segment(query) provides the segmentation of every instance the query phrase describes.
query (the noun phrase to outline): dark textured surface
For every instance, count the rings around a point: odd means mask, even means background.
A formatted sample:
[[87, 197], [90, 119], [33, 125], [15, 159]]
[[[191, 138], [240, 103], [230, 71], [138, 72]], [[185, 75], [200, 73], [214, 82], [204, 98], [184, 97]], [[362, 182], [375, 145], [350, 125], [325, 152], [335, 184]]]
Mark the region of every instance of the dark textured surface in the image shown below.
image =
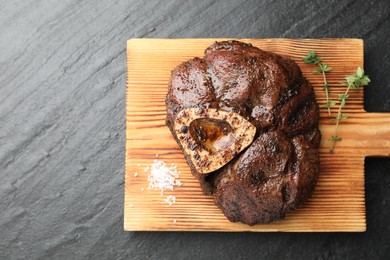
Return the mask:
[[125, 124], [125, 48], [127, 39], [133, 37], [244, 37], [248, 38], [285, 37], [362, 37], [365, 41], [365, 67], [373, 82], [366, 90], [366, 109], [370, 111], [390, 111], [390, 50], [390, 1], [282, 1], [249, 1], [241, 2], [187, 1], [27, 1], [1, 1], [0, 8], [0, 252], [0, 259], [79, 259], [210, 258], [269, 258], [333, 259], [388, 258], [390, 254], [390, 159], [366, 159], [367, 233], [291, 233], [175, 233], [123, 232], [123, 199]]

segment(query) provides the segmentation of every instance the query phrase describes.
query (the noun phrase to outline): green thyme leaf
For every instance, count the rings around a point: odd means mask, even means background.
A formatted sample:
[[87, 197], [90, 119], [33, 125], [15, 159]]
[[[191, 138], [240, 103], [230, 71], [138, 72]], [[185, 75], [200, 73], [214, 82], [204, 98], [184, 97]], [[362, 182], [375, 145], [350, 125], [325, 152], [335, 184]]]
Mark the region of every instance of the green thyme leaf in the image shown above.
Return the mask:
[[341, 137], [336, 135], [332, 135], [330, 139], [328, 139], [328, 141], [337, 142], [337, 141], [341, 141], [343, 139]]
[[360, 88], [360, 86], [366, 86], [371, 82], [368, 76], [364, 74], [364, 70], [362, 68], [358, 67], [356, 73], [352, 75], [345, 77], [346, 81], [346, 84], [349, 88], [356, 89]]
[[349, 98], [349, 95], [347, 94], [339, 94], [338, 99], [341, 100]]
[[357, 69], [356, 75], [358, 78], [362, 78], [362, 77], [364, 74], [364, 70], [359, 67]]
[[344, 99], [342, 99], [340, 105], [340, 107], [344, 107], [346, 103], [346, 100]]
[[[334, 118], [330, 120], [333, 121], [338, 121], [347, 119], [349, 117], [346, 115], [342, 115], [344, 114], [340, 113]], [[340, 106], [339, 109], [343, 107], [341, 106]]]
[[353, 84], [354, 80], [355, 82], [355, 77], [353, 76], [348, 76], [344, 78], [348, 81], [346, 82], [348, 86], [349, 85]]
[[323, 63], [324, 64], [319, 64], [319, 68], [315, 71], [314, 70], [313, 74], [319, 74], [324, 72], [328, 72], [332, 70], [332, 67], [329, 66]]
[[328, 108], [333, 106], [336, 105], [336, 102], [329, 100], [323, 105], [319, 107], [324, 108]]
[[315, 50], [310, 50], [309, 52], [308, 50], [308, 55], [302, 58], [302, 61], [307, 64], [319, 64], [323, 59], [316, 56], [316, 54]]
[[313, 74], [317, 75], [321, 73], [322, 73], [322, 71], [320, 67], [315, 71], [313, 71]]
[[322, 71], [327, 72], [331, 71], [332, 69], [332, 67], [328, 66], [325, 64], [321, 64], [321, 67]]

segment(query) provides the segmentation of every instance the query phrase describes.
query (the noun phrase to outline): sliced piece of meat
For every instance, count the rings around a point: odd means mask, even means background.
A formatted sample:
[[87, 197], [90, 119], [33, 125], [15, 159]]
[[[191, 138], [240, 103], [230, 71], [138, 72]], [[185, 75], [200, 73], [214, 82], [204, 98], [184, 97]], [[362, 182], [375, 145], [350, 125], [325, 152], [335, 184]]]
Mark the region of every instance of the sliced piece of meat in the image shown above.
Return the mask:
[[206, 49], [204, 58], [195, 58], [180, 65], [173, 70], [169, 84], [166, 100], [167, 112], [166, 123], [179, 145], [180, 143], [174, 130], [174, 121], [179, 112], [187, 108], [197, 107], [231, 111], [240, 115], [256, 127], [255, 141], [247, 148], [218, 170], [207, 174], [200, 174], [192, 164], [190, 158], [186, 157], [192, 173], [199, 181], [204, 192], [209, 195], [213, 194], [216, 203], [230, 221], [240, 221], [248, 224], [265, 223], [282, 218], [289, 212], [305, 201], [313, 191], [319, 173], [319, 157], [317, 149], [321, 139], [321, 133], [318, 128], [319, 110], [311, 84], [304, 78], [298, 66], [292, 59], [258, 49], [250, 44], [236, 41], [224, 41], [215, 43]]

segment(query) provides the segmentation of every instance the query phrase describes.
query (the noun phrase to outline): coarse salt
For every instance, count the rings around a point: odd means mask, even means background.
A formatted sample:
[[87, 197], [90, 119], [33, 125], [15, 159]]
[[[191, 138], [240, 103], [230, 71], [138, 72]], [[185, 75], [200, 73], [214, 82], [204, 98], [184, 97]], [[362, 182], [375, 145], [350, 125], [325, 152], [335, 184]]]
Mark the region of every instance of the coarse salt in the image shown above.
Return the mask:
[[175, 186], [181, 186], [181, 182], [178, 179], [180, 175], [177, 169], [176, 165], [170, 166], [172, 167], [167, 167], [166, 162], [159, 160], [154, 160], [154, 161], [148, 170], [147, 168], [149, 185], [148, 189], [159, 190], [161, 191], [161, 195], [163, 195], [165, 190], [169, 190], [173, 191]]
[[171, 207], [176, 201], [176, 197], [172, 195], [169, 195], [169, 197], [168, 195], [164, 201], [170, 205]]
[[138, 175], [138, 173], [134, 173], [134, 176], [137, 177]]

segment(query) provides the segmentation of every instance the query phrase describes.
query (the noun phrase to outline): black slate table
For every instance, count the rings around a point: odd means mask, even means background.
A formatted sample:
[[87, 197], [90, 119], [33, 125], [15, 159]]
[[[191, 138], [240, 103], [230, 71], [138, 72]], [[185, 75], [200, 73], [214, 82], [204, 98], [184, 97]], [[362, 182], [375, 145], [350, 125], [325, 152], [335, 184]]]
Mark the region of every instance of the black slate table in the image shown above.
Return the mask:
[[390, 259], [390, 158], [366, 158], [366, 185], [367, 233], [209, 233], [123, 232], [123, 200], [125, 136], [125, 54], [126, 40], [133, 37], [170, 38], [203, 37], [227, 37], [258, 38], [281, 37], [292, 38], [355, 37], [365, 39], [365, 67], [373, 82], [365, 90], [367, 111], [390, 112], [390, 2], [356, 0], [340, 1], [110, 1], [85, 1], [69, 0], [65, 1], [1, 1], [0, 7], [0, 259], [254, 259], [286, 258], [291, 259]]

